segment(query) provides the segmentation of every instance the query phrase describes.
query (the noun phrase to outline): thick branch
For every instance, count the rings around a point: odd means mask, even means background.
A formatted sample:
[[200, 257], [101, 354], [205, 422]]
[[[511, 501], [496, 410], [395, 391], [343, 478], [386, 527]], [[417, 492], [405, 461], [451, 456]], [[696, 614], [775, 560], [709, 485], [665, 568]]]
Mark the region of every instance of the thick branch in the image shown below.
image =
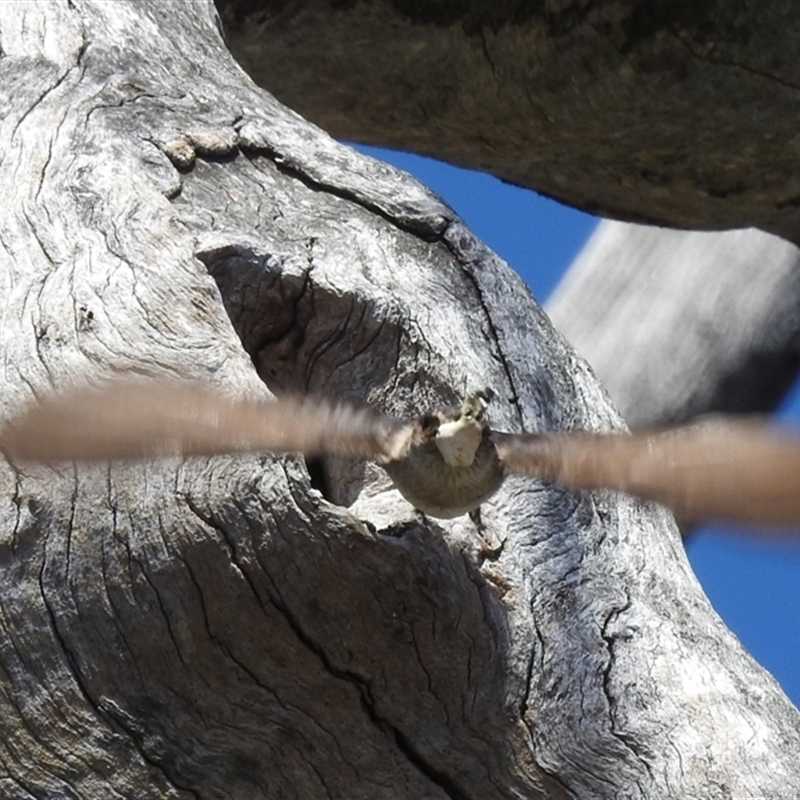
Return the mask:
[[754, 229], [723, 233], [681, 232], [606, 221], [599, 227], [548, 302], [548, 312], [556, 326], [591, 364], [627, 421], [634, 426], [647, 426], [685, 420], [709, 412], [772, 412], [798, 373], [800, 329], [800, 260], [796, 246]]
[[796, 120], [800, 98], [800, 65], [792, 56], [800, 30], [798, 6], [778, 0], [698, 0], [693, 3], [620, 1], [579, 3], [477, 2], [472, 1], [413, 3], [365, 0], [355, 3], [313, 0], [277, 3], [266, 0], [220, 0], [231, 50], [257, 82], [340, 138], [423, 153], [459, 165], [485, 171], [597, 214], [678, 227], [721, 228], [757, 226], [797, 240], [800, 229]]

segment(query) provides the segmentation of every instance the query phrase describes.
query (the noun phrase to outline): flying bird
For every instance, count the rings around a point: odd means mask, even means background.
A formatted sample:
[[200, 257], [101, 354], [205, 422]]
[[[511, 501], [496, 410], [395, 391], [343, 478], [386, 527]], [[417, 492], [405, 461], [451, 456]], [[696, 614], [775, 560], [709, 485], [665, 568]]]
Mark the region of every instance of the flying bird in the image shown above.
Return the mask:
[[492, 394], [488, 389], [471, 394], [460, 407], [433, 411], [412, 419], [387, 415], [371, 407], [313, 397], [287, 397], [271, 402], [235, 399], [191, 383], [111, 382], [103, 387], [68, 391], [35, 404], [0, 427], [0, 450], [10, 462], [98, 461], [248, 452], [300, 453], [310, 457], [331, 455], [374, 460], [385, 469], [402, 495], [419, 510], [433, 517], [450, 518], [472, 511], [496, 492], [507, 475], [520, 474], [573, 489], [613, 489], [665, 504], [686, 520], [720, 519], [783, 526], [800, 524], [800, 440], [784, 437], [761, 421], [718, 418], [660, 431], [633, 433], [506, 433], [494, 431], [488, 425], [487, 410]]

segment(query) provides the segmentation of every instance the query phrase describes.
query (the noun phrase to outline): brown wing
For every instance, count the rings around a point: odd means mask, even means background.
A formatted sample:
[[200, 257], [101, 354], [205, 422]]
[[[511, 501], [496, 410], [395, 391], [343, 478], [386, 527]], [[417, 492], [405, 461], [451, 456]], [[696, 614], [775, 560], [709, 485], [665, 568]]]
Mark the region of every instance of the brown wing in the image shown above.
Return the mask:
[[399, 456], [410, 440], [413, 424], [366, 408], [311, 398], [288, 398], [273, 403], [233, 399], [192, 383], [113, 382], [102, 388], [76, 390], [51, 397], [7, 422], [0, 430], [0, 448], [8, 459], [48, 462], [147, 458], [172, 455], [208, 455], [239, 452], [300, 452], [310, 455], [330, 454], [384, 460]]
[[493, 434], [499, 457], [507, 472], [533, 476], [573, 488], [606, 488], [619, 490], [667, 505], [681, 518], [689, 520], [716, 519], [781, 526], [800, 525], [800, 439], [757, 421], [718, 418], [679, 428], [652, 433], [610, 434], [571, 433], [540, 435]]

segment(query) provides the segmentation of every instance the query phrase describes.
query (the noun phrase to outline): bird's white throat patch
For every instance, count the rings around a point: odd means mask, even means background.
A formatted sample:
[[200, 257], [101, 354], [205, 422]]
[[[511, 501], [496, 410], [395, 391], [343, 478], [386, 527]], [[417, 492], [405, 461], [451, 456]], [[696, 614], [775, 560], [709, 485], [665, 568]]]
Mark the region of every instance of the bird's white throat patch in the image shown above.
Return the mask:
[[439, 426], [435, 441], [442, 456], [447, 464], [454, 467], [468, 467], [473, 463], [476, 451], [481, 442], [483, 432], [482, 425], [474, 419], [468, 419], [463, 416], [456, 421], [443, 423]]

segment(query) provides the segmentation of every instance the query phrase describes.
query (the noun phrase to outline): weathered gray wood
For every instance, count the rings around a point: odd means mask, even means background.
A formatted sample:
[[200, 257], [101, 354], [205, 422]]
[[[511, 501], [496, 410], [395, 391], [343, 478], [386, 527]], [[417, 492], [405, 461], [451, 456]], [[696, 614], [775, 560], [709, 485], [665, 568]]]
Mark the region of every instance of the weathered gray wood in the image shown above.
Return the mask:
[[[0, 787], [8, 798], [495, 797], [791, 797], [800, 793], [800, 718], [772, 678], [754, 663], [712, 611], [690, 571], [672, 520], [660, 509], [607, 493], [575, 496], [528, 481], [511, 480], [477, 519], [437, 525], [419, 516], [371, 469], [328, 467], [327, 497], [353, 503], [348, 508], [322, 497], [297, 459], [263, 456], [91, 468], [0, 468], [3, 523], [0, 532]], [[493, 422], [508, 429], [610, 428], [621, 422], [587, 366], [554, 330], [517, 277], [470, 234], [451, 211], [410, 178], [340, 145], [253, 85], [226, 53], [208, 3], [40, 2], [6, 4], [1, 21], [0, 277], [5, 302], [0, 330], [4, 414], [43, 391], [121, 371], [199, 379], [241, 396], [297, 387], [370, 399], [390, 411], [414, 412], [485, 384], [499, 392]]]
[[[231, 49], [255, 80], [332, 133], [349, 139], [420, 152], [533, 188], [590, 211], [660, 224], [709, 228], [760, 226], [797, 241], [796, 133], [798, 65], [791, 55], [800, 25], [800, 5], [782, 0], [700, 0], [690, 3], [517, 4], [463, 0], [446, 4], [295, 2], [280, 5], [266, 0], [219, 0]], [[631, 422], [665, 422], [719, 409], [771, 411], [797, 370], [795, 286], [790, 277], [776, 283], [776, 267], [768, 258], [746, 265], [742, 253], [729, 268], [727, 254], [739, 239], [719, 240], [719, 265], [697, 274], [681, 289], [672, 273], [649, 264], [629, 290], [620, 288], [643, 253], [636, 243], [644, 234], [630, 234], [630, 243], [617, 236], [618, 255], [607, 244], [603, 266], [607, 287], [600, 293], [584, 267], [556, 304], [550, 304], [560, 326], [592, 362]], [[655, 303], [668, 321], [688, 317], [689, 337], [671, 325], [638, 328], [637, 303], [651, 310]], [[719, 321], [699, 312], [694, 297], [731, 297], [736, 310]], [[720, 343], [721, 326], [741, 319], [741, 329]], [[697, 337], [700, 324], [711, 326], [712, 341]], [[678, 250], [683, 258], [697, 240], [690, 238]], [[620, 298], [611, 301], [608, 286], [619, 287]]]
[[800, 255], [794, 245], [755, 229], [726, 232], [683, 232], [606, 221], [600, 225], [546, 304], [551, 320], [592, 365], [629, 425], [644, 426], [686, 420], [702, 413], [772, 411], [794, 381], [798, 370], [800, 331]]
[[445, 3], [406, 3], [377, 0], [343, 3], [332, 0], [219, 0], [231, 50], [255, 80], [333, 134], [346, 139], [424, 153], [455, 164], [481, 170], [601, 215], [679, 227], [722, 228], [757, 226], [799, 241], [800, 189], [797, 179], [800, 65], [794, 55], [800, 30], [800, 7], [791, 0], [696, 0], [690, 3], [610, 1], [599, 3], [511, 3], [461, 0]]

